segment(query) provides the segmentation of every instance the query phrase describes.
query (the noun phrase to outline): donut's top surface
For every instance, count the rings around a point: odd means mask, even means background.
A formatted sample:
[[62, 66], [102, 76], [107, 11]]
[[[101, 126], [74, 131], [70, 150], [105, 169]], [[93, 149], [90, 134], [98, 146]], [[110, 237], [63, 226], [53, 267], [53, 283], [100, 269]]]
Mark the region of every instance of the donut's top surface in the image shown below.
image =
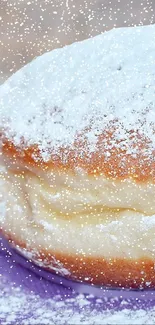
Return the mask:
[[119, 178], [132, 177], [139, 180], [155, 179], [155, 25], [139, 27], [115, 29], [90, 39], [47, 53], [36, 59], [16, 73], [0, 87], [0, 127], [2, 138], [2, 151], [7, 154], [17, 159], [40, 166], [49, 166], [73, 169], [77, 167], [82, 167], [90, 173], [103, 173], [110, 177]]

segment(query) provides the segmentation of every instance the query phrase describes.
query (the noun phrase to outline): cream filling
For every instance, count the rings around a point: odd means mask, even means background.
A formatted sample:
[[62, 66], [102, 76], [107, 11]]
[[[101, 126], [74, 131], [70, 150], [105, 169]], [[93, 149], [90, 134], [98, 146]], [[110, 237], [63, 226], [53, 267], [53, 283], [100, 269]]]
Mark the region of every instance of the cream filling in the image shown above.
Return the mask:
[[107, 179], [103, 176], [94, 177], [89, 176], [79, 169], [75, 175], [62, 173], [55, 173], [51, 171], [38, 176], [36, 171], [30, 172], [30, 171], [15, 173], [10, 170], [4, 171], [2, 169], [1, 175], [0, 206], [1, 210], [0, 225], [6, 232], [10, 232], [19, 240], [21, 240], [36, 251], [42, 248], [52, 252], [58, 252], [96, 257], [115, 258], [132, 258], [155, 257], [155, 184], [151, 183], [136, 183], [129, 179], [124, 181]]

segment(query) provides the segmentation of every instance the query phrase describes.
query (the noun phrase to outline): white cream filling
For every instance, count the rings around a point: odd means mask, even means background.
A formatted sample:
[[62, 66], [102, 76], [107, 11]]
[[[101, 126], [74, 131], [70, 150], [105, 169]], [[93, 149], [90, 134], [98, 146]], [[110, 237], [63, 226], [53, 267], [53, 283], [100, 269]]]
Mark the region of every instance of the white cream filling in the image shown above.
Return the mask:
[[37, 250], [41, 248], [53, 252], [59, 252], [97, 257], [114, 258], [130, 258], [155, 257], [155, 202], [154, 198], [155, 194], [155, 184], [151, 183], [136, 183], [129, 179], [124, 181], [116, 180], [107, 180], [104, 176], [92, 177], [81, 171], [77, 171], [75, 175], [51, 172], [44, 173], [39, 177], [33, 172], [27, 172], [16, 174], [10, 171], [1, 171], [0, 210], [1, 208], [0, 226], [7, 232], [11, 232], [18, 240], [22, 240], [27, 246]]

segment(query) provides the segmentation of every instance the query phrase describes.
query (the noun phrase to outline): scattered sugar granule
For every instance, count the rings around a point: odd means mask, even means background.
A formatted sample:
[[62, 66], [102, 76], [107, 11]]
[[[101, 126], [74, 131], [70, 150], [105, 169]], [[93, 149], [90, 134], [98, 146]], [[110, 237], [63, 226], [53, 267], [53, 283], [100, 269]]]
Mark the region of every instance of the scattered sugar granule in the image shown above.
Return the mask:
[[139, 309], [141, 310], [135, 310], [127, 309], [126, 303], [124, 305], [125, 308], [119, 311], [115, 308], [105, 309], [104, 304], [108, 302], [103, 299], [97, 299], [95, 304], [91, 305], [92, 297], [85, 298], [82, 294], [78, 295], [71, 299], [62, 297], [58, 295], [50, 299], [44, 299], [33, 293], [29, 293], [21, 288], [15, 287], [11, 282], [9, 286], [4, 284], [4, 288], [0, 292], [0, 313], [1, 325], [8, 325], [12, 324], [21, 325], [45, 325], [58, 324], [62, 325], [81, 324], [101, 325], [104, 324], [108, 325], [117, 324], [145, 324], [154, 325], [155, 321], [155, 308], [147, 310]]
[[[111, 151], [113, 145], [117, 146], [127, 154], [136, 157], [140, 150], [135, 139], [137, 132], [149, 141], [144, 149], [146, 155], [152, 157], [152, 153], [155, 147], [155, 134], [154, 130], [155, 112], [155, 74], [154, 70], [155, 62], [155, 25], [130, 28], [118, 28], [90, 39], [67, 46], [61, 49], [56, 49], [37, 58], [12, 76], [0, 88], [0, 127], [5, 135], [17, 146], [25, 147], [38, 145], [41, 157], [45, 162], [50, 160], [51, 153], [61, 157], [64, 162], [67, 158], [67, 151], [74, 147], [78, 135], [87, 145], [86, 149], [88, 155], [96, 151], [97, 137], [115, 121], [116, 130], [114, 132], [114, 138], [107, 148], [107, 160], [110, 159]], [[33, 158], [38, 160], [38, 155], [33, 152]], [[62, 155], [61, 148], [65, 149]]]

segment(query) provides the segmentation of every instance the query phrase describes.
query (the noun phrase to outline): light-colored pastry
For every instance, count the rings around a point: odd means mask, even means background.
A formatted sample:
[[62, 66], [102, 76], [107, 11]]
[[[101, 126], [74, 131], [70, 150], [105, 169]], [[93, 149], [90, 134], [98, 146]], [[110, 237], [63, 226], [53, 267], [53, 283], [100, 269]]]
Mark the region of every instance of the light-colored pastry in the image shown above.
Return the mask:
[[18, 250], [43, 267], [66, 277], [95, 284], [117, 287], [155, 287], [155, 111], [155, 25], [151, 26], [115, 29], [102, 35], [48, 53], [34, 60], [15, 74], [0, 87], [1, 172], [1, 188], [0, 192], [1, 206], [0, 226], [2, 231]]

